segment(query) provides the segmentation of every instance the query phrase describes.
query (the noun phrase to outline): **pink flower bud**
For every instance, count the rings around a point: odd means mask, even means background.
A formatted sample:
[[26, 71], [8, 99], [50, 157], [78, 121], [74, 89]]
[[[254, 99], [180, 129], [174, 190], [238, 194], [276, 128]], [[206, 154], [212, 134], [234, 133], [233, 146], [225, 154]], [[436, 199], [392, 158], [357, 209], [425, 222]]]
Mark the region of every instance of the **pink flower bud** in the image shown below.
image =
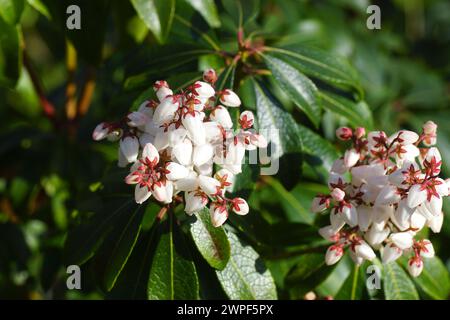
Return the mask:
[[359, 127], [355, 129], [355, 137], [358, 139], [360, 139], [365, 136], [366, 132], [365, 128], [361, 127]]
[[338, 202], [342, 202], [340, 201], [344, 200], [345, 194], [345, 192], [339, 188], [334, 188], [331, 193], [331, 195], [334, 200]]
[[351, 129], [347, 127], [341, 127], [336, 130], [336, 136], [341, 140], [345, 141], [351, 139], [353, 133]]
[[208, 83], [213, 84], [217, 81], [217, 75], [214, 69], [208, 69], [204, 71], [203, 76], [203, 80]]

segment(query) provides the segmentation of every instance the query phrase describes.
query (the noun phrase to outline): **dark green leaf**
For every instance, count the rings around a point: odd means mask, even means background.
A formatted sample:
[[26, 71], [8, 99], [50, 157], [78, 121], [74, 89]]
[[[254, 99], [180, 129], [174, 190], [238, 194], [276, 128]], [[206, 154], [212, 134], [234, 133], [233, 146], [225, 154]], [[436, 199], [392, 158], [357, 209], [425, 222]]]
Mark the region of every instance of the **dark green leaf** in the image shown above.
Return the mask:
[[294, 267], [289, 272], [285, 280], [286, 287], [290, 289], [295, 298], [301, 298], [306, 293], [314, 289], [318, 285], [324, 281], [333, 270], [335, 266], [328, 266], [325, 264], [324, 253], [308, 253], [301, 256]]
[[208, 209], [204, 209], [194, 215], [196, 219], [190, 226], [190, 231], [194, 241], [198, 249], [210, 266], [219, 270], [224, 269], [230, 257], [230, 244], [226, 234], [222, 227], [214, 227], [211, 222], [210, 214]]
[[230, 299], [236, 300], [245, 299], [257, 300], [276, 299], [277, 295], [274, 282], [269, 270], [267, 269], [262, 260], [252, 247], [247, 244], [240, 239], [232, 232], [227, 232], [231, 247], [231, 257], [225, 269], [220, 271], [216, 271], [219, 280], [224, 290]]
[[4, 20], [7, 23], [13, 25], [19, 23], [23, 10], [25, 6], [25, 0], [0, 0], [0, 15]]
[[272, 144], [272, 151], [271, 158], [279, 158], [284, 154], [301, 152], [302, 138], [297, 124], [290, 114], [283, 109], [275, 98], [261, 82], [254, 81], [254, 88], [255, 92], [258, 122], [259, 129]]
[[[439, 300], [444, 300], [448, 298], [450, 291], [450, 285], [449, 274], [445, 266], [438, 257], [432, 257], [434, 258], [424, 259], [424, 268], [420, 276], [412, 279], [418, 288], [419, 292], [427, 298]], [[404, 265], [406, 266], [407, 261]]]
[[322, 96], [323, 107], [336, 115], [344, 117], [352, 126], [356, 127], [360, 126], [364, 127], [368, 130], [373, 130], [373, 121], [372, 114], [370, 109], [365, 102], [362, 101], [358, 103], [356, 103], [350, 100], [330, 93], [320, 92], [321, 98]]
[[131, 0], [132, 3], [139, 16], [144, 22], [149, 29], [154, 35], [158, 42], [164, 43], [170, 31], [174, 16], [175, 12], [175, 0]]
[[222, 4], [227, 12], [231, 17], [235, 23], [237, 27], [243, 27], [246, 23], [250, 22], [256, 18], [259, 12], [260, 7], [259, 0], [247, 0], [243, 1], [239, 0], [222, 0]]
[[20, 47], [20, 33], [21, 31], [20, 26], [10, 25], [5, 22], [0, 15], [0, 86], [15, 87], [20, 75], [21, 65], [22, 61]]
[[347, 278], [338, 292], [334, 298], [337, 300], [362, 300], [366, 295], [366, 277], [364, 273], [365, 268], [362, 267], [355, 264], [352, 271]]
[[103, 280], [104, 278], [105, 287], [108, 291], [112, 289], [118, 277], [126, 263], [135, 245], [141, 229], [141, 223], [143, 215], [143, 206], [139, 206], [132, 212], [128, 212], [125, 220], [126, 224], [116, 224], [116, 228], [120, 231], [111, 243], [112, 249], [109, 253], [109, 256], [107, 260]]
[[315, 48], [303, 46], [299, 47], [298, 46], [294, 48], [269, 48], [269, 51], [272, 51], [284, 57], [284, 59], [288, 58], [291, 65], [307, 75], [317, 78], [333, 85], [354, 88], [362, 96], [362, 90], [356, 70], [344, 59], [340, 57], [320, 50]]
[[197, 299], [199, 296], [199, 285], [196, 270], [191, 256], [183, 238], [183, 235], [176, 224], [173, 221], [172, 213], [169, 213], [169, 218], [163, 222], [160, 229], [161, 235], [154, 255], [149, 277], [147, 292], [148, 298], [152, 300], [167, 300], [190, 299]]
[[219, 18], [216, 5], [215, 6], [214, 0], [184, 0], [186, 1], [201, 14], [203, 18], [207, 21], [210, 26], [215, 28], [220, 27], [221, 24]]
[[317, 128], [319, 124], [321, 115], [320, 98], [316, 87], [314, 83], [292, 66], [277, 58], [268, 54], [264, 54], [263, 56], [277, 83], [297, 106], [303, 111], [314, 124]]
[[412, 282], [409, 277], [405, 272], [398, 264], [397, 262], [393, 262], [384, 265], [383, 271], [383, 288], [386, 300], [418, 300], [419, 298], [418, 294]]

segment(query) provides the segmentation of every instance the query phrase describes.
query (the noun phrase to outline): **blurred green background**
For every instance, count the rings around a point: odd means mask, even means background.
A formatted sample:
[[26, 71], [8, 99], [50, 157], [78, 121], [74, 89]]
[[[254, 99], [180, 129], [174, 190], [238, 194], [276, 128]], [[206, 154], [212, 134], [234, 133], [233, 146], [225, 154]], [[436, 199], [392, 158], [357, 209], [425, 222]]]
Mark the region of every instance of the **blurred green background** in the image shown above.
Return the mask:
[[[112, 187], [100, 183], [106, 172], [115, 166], [117, 145], [105, 143], [94, 143], [91, 139], [92, 130], [99, 121], [119, 118], [135, 103], [144, 90], [127, 82], [128, 75], [151, 68], [157, 78], [165, 79], [173, 75], [173, 70], [151, 65], [152, 60], [164, 54], [155, 38], [148, 30], [128, 1], [91, 1], [90, 10], [82, 12], [82, 34], [69, 34], [64, 31], [65, 18], [64, 3], [54, 6], [56, 1], [28, 0], [20, 19], [21, 29], [16, 45], [2, 42], [0, 53], [0, 71], [12, 66], [5, 65], [8, 45], [23, 47], [22, 65], [15, 88], [0, 87], [0, 298], [43, 299], [102, 299], [103, 295], [89, 279], [89, 273], [83, 281], [83, 290], [66, 290], [66, 274], [62, 259], [62, 250], [67, 231], [76, 223], [85, 209], [93, 207], [96, 189]], [[422, 123], [431, 119], [439, 125], [438, 145], [444, 159], [444, 177], [450, 176], [450, 2], [445, 0], [398, 0], [394, 1], [336, 0], [322, 1], [262, 0], [256, 20], [267, 42], [275, 41], [279, 44], [312, 45], [347, 58], [359, 72], [366, 100], [373, 113], [375, 128], [389, 132], [404, 128], [420, 131]], [[287, 192], [292, 200], [306, 208], [316, 192], [321, 190], [321, 185], [305, 176], [291, 178], [280, 186], [277, 182], [266, 185], [252, 195], [251, 201], [268, 220], [268, 209], [286, 211], [293, 210], [283, 202], [283, 196], [273, 198], [274, 192]], [[440, 257], [450, 271], [450, 203], [445, 203], [446, 218], [442, 233], [430, 236]], [[334, 130], [344, 121], [334, 113], [325, 112], [317, 133], [334, 143]], [[366, 25], [366, 7], [372, 3], [381, 6], [381, 30], [367, 30]], [[343, 273], [328, 279], [315, 291], [324, 296], [335, 293], [349, 271], [341, 267]], [[176, 30], [170, 34], [166, 51], [182, 50]], [[182, 67], [191, 72], [203, 70], [207, 59], [185, 63]], [[283, 265], [269, 263], [269, 267], [280, 289]], [[42, 93], [55, 108], [56, 117], [46, 115], [42, 108]], [[228, 19], [224, 18], [219, 38], [228, 41], [234, 36], [227, 32]], [[290, 109], [290, 102], [284, 99], [285, 108]], [[184, 12], [177, 2], [177, 13]], [[0, 77], [0, 84], [8, 84]]]

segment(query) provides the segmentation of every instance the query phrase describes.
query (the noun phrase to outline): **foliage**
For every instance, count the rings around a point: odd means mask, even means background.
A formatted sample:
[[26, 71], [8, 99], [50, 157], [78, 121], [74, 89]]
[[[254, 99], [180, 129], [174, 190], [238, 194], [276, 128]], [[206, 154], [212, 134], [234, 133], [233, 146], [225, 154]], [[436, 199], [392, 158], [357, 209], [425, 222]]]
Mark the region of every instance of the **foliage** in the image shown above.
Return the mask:
[[[406, 274], [404, 261], [382, 266], [382, 290], [368, 290], [365, 285], [367, 264], [355, 270], [347, 258], [333, 268], [325, 265], [323, 259], [327, 243], [316, 233], [325, 223], [323, 216], [312, 214], [309, 210], [312, 198], [325, 188], [327, 170], [341, 152], [335, 145], [334, 132], [340, 125], [359, 126], [392, 132], [400, 128], [418, 130], [424, 121], [433, 119], [439, 126], [438, 142], [444, 161], [443, 174], [450, 175], [450, 114], [448, 93], [450, 4], [443, 0], [413, 2], [424, 5], [423, 20], [417, 19], [420, 9], [401, 0], [382, 4], [382, 30], [367, 30], [366, 23], [368, 1], [222, 0], [202, 0], [102, 1], [0, 0], [0, 122], [0, 297], [35, 299], [49, 298], [82, 299], [120, 298], [167, 299], [227, 298], [232, 299], [300, 299], [313, 290], [320, 299], [330, 296], [339, 299], [448, 299], [450, 287], [449, 273], [450, 203], [444, 203], [445, 220], [442, 234], [431, 236], [438, 256], [426, 262], [423, 274], [414, 280]], [[256, 112], [259, 129], [278, 128], [269, 135], [281, 167], [275, 176], [260, 176], [258, 167], [248, 166], [236, 184], [234, 194], [247, 196], [251, 209], [247, 216], [232, 217], [225, 227], [213, 228], [208, 213], [200, 212], [189, 218], [175, 206], [163, 216], [157, 203], [135, 205], [130, 196], [132, 191], [122, 182], [127, 172], [115, 168], [117, 153], [114, 145], [93, 143], [90, 135], [96, 124], [103, 119], [115, 119], [154, 95], [151, 86], [155, 80], [166, 79], [174, 89], [194, 81], [206, 68], [215, 68], [219, 75], [217, 89], [231, 88], [239, 94], [245, 107]], [[82, 14], [82, 30], [65, 29], [66, 7], [70, 4], [79, 4]], [[66, 265], [79, 264], [82, 270], [82, 290], [66, 289]]]

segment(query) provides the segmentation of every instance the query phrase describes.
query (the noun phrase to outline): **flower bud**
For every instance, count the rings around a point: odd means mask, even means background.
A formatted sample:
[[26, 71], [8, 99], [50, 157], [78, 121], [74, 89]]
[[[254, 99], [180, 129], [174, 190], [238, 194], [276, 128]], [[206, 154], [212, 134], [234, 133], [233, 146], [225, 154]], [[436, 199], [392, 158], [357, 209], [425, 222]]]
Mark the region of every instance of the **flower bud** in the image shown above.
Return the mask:
[[358, 218], [357, 211], [354, 206], [355, 205], [350, 204], [349, 206], [345, 205], [342, 210], [342, 216], [344, 220], [349, 226], [353, 227], [357, 225], [358, 223]]
[[153, 144], [149, 143], [148, 143], [143, 147], [142, 157], [144, 160], [149, 159], [147, 160], [155, 164], [159, 162], [159, 155], [158, 151]]
[[136, 161], [137, 159], [138, 154], [139, 150], [139, 142], [137, 138], [133, 136], [127, 136], [120, 141], [120, 149], [128, 163]]
[[136, 203], [141, 204], [147, 200], [152, 194], [151, 192], [146, 185], [142, 186], [139, 184], [138, 183], [135, 187], [135, 199]]
[[402, 255], [403, 251], [399, 248], [397, 247], [393, 244], [388, 244], [383, 248], [382, 257], [382, 262], [385, 264], [387, 264], [396, 260]]
[[200, 81], [196, 81], [194, 85], [195, 90], [198, 96], [204, 98], [209, 98], [215, 95], [215, 91], [213, 87], [209, 84], [205, 82]]
[[319, 229], [319, 233], [325, 240], [332, 241], [338, 236], [336, 230], [330, 225], [328, 226], [326, 226]]
[[193, 161], [194, 165], [199, 166], [205, 164], [211, 160], [213, 156], [214, 152], [213, 146], [210, 144], [203, 144], [205, 145], [195, 146], [193, 152]]
[[420, 256], [416, 256], [409, 259], [408, 264], [408, 270], [409, 274], [413, 277], [418, 277], [421, 273], [423, 270], [423, 261]]
[[245, 111], [241, 113], [239, 123], [242, 129], [248, 129], [252, 127], [254, 123], [254, 116], [252, 112], [250, 111]]
[[246, 201], [242, 198], [234, 198], [232, 201], [232, 208], [235, 213], [239, 215], [246, 215], [249, 211], [249, 207]]
[[191, 113], [185, 115], [182, 119], [182, 123], [183, 125], [187, 130], [192, 141], [195, 145], [202, 145], [206, 143], [206, 135], [205, 128], [201, 119], [198, 115], [193, 116]]
[[373, 250], [365, 241], [362, 240], [358, 243], [360, 244], [355, 245], [355, 251], [356, 255], [362, 258], [370, 261], [376, 258], [375, 252]]
[[93, 140], [98, 141], [103, 139], [106, 138], [109, 132], [109, 129], [107, 123], [103, 122], [99, 124], [98, 124], [94, 130], [92, 134], [92, 136]]
[[344, 165], [348, 168], [350, 168], [354, 166], [358, 162], [360, 158], [360, 155], [354, 148], [347, 150], [344, 155]]
[[177, 163], [173, 162], [168, 162], [166, 166], [166, 171], [167, 169], [168, 173], [166, 173], [166, 178], [170, 180], [177, 180], [185, 178], [189, 175], [189, 170], [185, 167]]
[[206, 193], [210, 195], [212, 195], [216, 194], [221, 185], [219, 181], [214, 178], [200, 175], [198, 178], [200, 188]]
[[345, 141], [351, 139], [353, 133], [351, 129], [347, 127], [341, 127], [336, 130], [336, 136], [341, 140]]
[[229, 107], [238, 107], [241, 105], [241, 101], [237, 94], [233, 92], [233, 91], [229, 89], [226, 89], [221, 93], [220, 98], [220, 102], [226, 106]]
[[441, 231], [443, 223], [444, 215], [442, 211], [440, 214], [436, 216], [432, 216], [431, 219], [428, 220], [427, 224], [430, 229], [435, 233], [439, 233]]
[[220, 106], [215, 107], [211, 113], [210, 115], [210, 119], [220, 124], [223, 128], [228, 129], [232, 128], [233, 127], [233, 123], [230, 115], [228, 111], [225, 107], [218, 105]]
[[192, 191], [194, 192], [185, 192], [185, 212], [190, 215], [201, 210], [207, 205], [208, 201], [208, 197], [205, 195], [196, 191]]
[[423, 130], [424, 134], [429, 135], [435, 135], [437, 131], [437, 124], [436, 124], [432, 121], [427, 121], [423, 126]]
[[228, 212], [224, 206], [219, 204], [214, 203], [210, 205], [210, 209], [211, 221], [214, 227], [218, 227], [224, 224], [228, 217]]
[[173, 160], [175, 158], [179, 163], [185, 166], [190, 165], [192, 162], [193, 147], [191, 141], [188, 139], [184, 140], [178, 144], [172, 147], [172, 154]]
[[314, 213], [318, 213], [323, 211], [327, 208], [329, 207], [329, 198], [328, 198], [324, 196], [318, 196], [314, 198], [313, 199], [311, 207], [311, 211]]
[[327, 250], [325, 257], [325, 261], [327, 265], [332, 265], [337, 263], [342, 257], [344, 253], [344, 251], [341, 245], [331, 245]]
[[217, 81], [217, 75], [214, 69], [208, 69], [203, 72], [203, 80], [208, 83], [213, 84]]
[[343, 201], [345, 196], [345, 192], [342, 190], [338, 188], [334, 188], [331, 193], [332, 198], [337, 202], [339, 202]]
[[153, 122], [158, 126], [170, 121], [174, 118], [175, 113], [178, 109], [179, 105], [179, 102], [170, 97], [169, 97], [165, 99], [156, 107], [153, 117]]
[[433, 245], [430, 240], [426, 239], [419, 241], [420, 255], [423, 257], [427, 258], [431, 258], [435, 256], [435, 251]]
[[413, 238], [411, 233], [409, 232], [400, 232], [396, 233], [392, 233], [389, 238], [397, 247], [403, 250], [411, 248], [413, 244]]
[[355, 129], [355, 137], [358, 139], [360, 139], [365, 136], [366, 132], [365, 128], [361, 127], [359, 127]]
[[427, 193], [426, 188], [422, 189], [422, 185], [420, 184], [415, 184], [410, 188], [407, 199], [407, 204], [410, 208], [414, 208], [420, 205], [424, 202], [425, 202], [427, 198]]

